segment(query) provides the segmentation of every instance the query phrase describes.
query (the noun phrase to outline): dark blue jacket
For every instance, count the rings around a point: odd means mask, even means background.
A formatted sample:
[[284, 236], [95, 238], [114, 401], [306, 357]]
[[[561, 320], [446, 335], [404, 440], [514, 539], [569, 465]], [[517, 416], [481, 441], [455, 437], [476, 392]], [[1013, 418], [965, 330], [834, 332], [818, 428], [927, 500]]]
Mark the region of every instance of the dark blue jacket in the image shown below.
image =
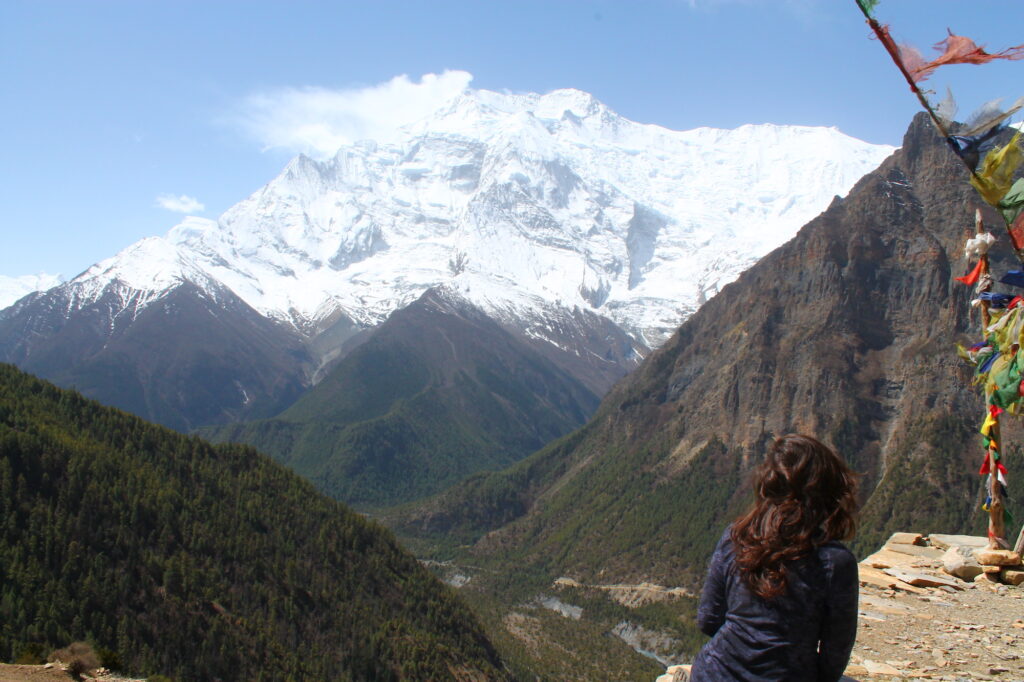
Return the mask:
[[857, 563], [852, 553], [839, 542], [829, 542], [819, 547], [816, 553], [791, 563], [787, 574], [787, 592], [772, 600], [765, 600], [752, 593], [740, 579], [735, 565], [730, 533], [728, 528], [718, 543], [711, 560], [698, 611], [698, 625], [711, 639], [701, 650], [694, 661], [691, 678], [695, 682], [742, 681], [835, 681], [840, 679], [847, 664], [856, 636], [859, 588]]

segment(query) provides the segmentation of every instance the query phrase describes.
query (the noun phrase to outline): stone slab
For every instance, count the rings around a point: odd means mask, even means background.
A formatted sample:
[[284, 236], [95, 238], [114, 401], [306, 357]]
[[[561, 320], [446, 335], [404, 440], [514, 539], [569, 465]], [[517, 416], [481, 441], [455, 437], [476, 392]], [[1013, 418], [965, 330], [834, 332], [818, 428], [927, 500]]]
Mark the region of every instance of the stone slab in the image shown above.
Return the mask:
[[939, 548], [897, 543], [888, 543], [882, 548], [884, 549], [912, 556], [940, 560], [943, 554], [944, 550]]
[[964, 589], [954, 580], [931, 574], [922, 572], [911, 571], [895, 568], [883, 569], [883, 572], [911, 585], [918, 587], [940, 587], [944, 586], [959, 590]]
[[920, 594], [927, 594], [927, 590], [913, 586], [870, 566], [867, 566], [862, 563], [858, 566], [859, 574], [859, 581], [863, 584], [871, 585], [885, 589], [898, 589], [909, 592]]
[[867, 593], [860, 594], [860, 606], [863, 608], [869, 608], [882, 614], [895, 615], [906, 615], [915, 611], [915, 608], [909, 604], [889, 598], [885, 598]]
[[863, 659], [862, 664], [866, 669], [869, 674], [873, 676], [877, 675], [898, 676], [902, 674], [900, 670], [887, 663], [875, 661], [868, 659]]
[[891, 535], [885, 544], [894, 543], [912, 545], [924, 545], [924, 539], [922, 535], [918, 533], [900, 532], [896, 532]]
[[944, 550], [954, 546], [966, 546], [980, 548], [988, 547], [988, 541], [987, 537], [961, 535], [939, 534], [932, 534], [927, 537], [931, 546]]
[[905, 553], [892, 551], [886, 548], [878, 551], [864, 559], [862, 563], [872, 567], [880, 569], [896, 567], [903, 567], [910, 568], [916, 557]]

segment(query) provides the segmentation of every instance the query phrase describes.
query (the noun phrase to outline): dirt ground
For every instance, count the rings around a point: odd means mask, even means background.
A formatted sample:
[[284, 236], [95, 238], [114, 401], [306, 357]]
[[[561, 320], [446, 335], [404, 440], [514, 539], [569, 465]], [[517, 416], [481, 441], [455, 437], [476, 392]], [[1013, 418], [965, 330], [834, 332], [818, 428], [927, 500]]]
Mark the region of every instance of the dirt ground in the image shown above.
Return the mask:
[[55, 667], [48, 668], [40, 665], [26, 665], [0, 664], [0, 682], [21, 682], [25, 681], [38, 682], [69, 682], [72, 678], [65, 672], [59, 668]]
[[[879, 552], [861, 563], [861, 593], [857, 640], [846, 675], [858, 679], [882, 677], [901, 680], [993, 680], [1024, 682], [1024, 586], [1001, 585], [989, 582], [978, 584], [954, 578], [942, 571], [941, 550], [924, 547], [910, 547], [890, 542]], [[922, 577], [932, 576], [953, 584], [941, 586], [913, 586], [881, 572], [891, 567]]]
[[932, 587], [922, 594], [862, 586], [858, 636], [847, 675], [855, 678], [885, 676], [898, 679], [1001, 680], [1024, 682], [1024, 587], [1008, 587], [1001, 595], [987, 588], [971, 585], [953, 595]]
[[[73, 678], [66, 672], [59, 667], [40, 665], [20, 665], [0, 663], [0, 682], [70, 682]], [[101, 682], [147, 682], [143, 679], [129, 678], [107, 672], [97, 677], [93, 678], [86, 676], [84, 680], [97, 680]]]

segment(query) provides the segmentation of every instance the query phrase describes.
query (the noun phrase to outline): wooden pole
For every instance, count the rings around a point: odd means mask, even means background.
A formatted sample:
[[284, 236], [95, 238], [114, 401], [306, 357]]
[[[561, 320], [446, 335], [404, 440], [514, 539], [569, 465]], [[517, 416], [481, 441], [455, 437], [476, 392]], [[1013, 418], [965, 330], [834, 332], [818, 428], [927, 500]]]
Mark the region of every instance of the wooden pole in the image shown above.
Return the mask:
[[[990, 445], [986, 454], [991, 480], [988, 492], [990, 498], [988, 535], [990, 547], [994, 549], [1007, 549], [1009, 545], [1005, 538], [1004, 506], [998, 476], [998, 449], [1002, 443], [1000, 430], [999, 415], [993, 415], [995, 422], [989, 433]], [[990, 262], [987, 254], [980, 254], [980, 273], [982, 280], [986, 282], [978, 290], [979, 295], [992, 289], [990, 274]], [[991, 321], [989, 302], [983, 300], [981, 303], [982, 335], [986, 339]], [[985, 231], [980, 209], [975, 210], [975, 228], [978, 235]]]
[[[984, 292], [989, 292], [992, 287], [992, 282], [990, 276], [990, 263], [987, 253], [982, 253], [979, 258], [980, 262], [980, 280], [987, 282], [976, 290], [979, 295]], [[982, 339], [987, 338], [990, 321], [990, 302], [982, 300], [980, 305], [981, 309], [982, 327]], [[982, 234], [985, 229], [980, 209], [976, 208], [975, 215], [975, 228], [976, 234]]]

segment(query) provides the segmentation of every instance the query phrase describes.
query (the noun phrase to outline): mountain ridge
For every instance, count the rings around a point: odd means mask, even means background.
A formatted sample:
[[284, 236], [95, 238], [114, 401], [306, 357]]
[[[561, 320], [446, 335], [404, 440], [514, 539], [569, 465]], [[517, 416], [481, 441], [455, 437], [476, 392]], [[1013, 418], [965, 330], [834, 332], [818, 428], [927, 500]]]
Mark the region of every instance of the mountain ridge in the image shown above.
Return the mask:
[[[469, 90], [431, 117], [407, 127], [395, 142], [364, 141], [343, 147], [324, 162], [298, 155], [275, 180], [213, 221], [190, 216], [162, 237], [145, 239], [75, 278], [72, 282], [118, 279], [129, 287], [159, 293], [176, 277], [203, 286], [202, 276], [219, 281], [261, 313], [306, 330], [338, 309], [365, 326], [377, 323], [431, 286], [446, 284], [460, 288], [478, 306], [529, 305], [534, 298], [587, 308], [611, 318], [648, 345], [657, 344], [659, 315], [674, 329], [681, 310], [692, 310], [701, 293], [715, 290], [767, 249], [761, 246], [786, 237], [893, 149], [859, 142], [833, 129], [770, 125], [676, 131], [624, 120], [585, 92], [566, 90], [540, 95], [509, 95]], [[695, 248], [703, 261], [716, 232], [745, 242], [742, 251], [729, 252], [730, 271], [710, 281], [674, 250]], [[695, 291], [641, 295], [627, 294], [654, 276], [665, 259], [675, 262], [675, 279], [702, 278]], [[429, 263], [409, 268], [410, 256], [401, 253], [401, 268], [387, 260], [368, 270], [358, 268], [366, 259], [388, 259], [409, 237]], [[527, 246], [551, 263], [495, 263], [493, 257], [496, 253], [515, 262]], [[584, 258], [562, 262], [548, 247], [578, 250]], [[659, 308], [646, 323], [621, 307], [648, 308]], [[752, 203], [735, 202], [743, 186], [757, 193]], [[524, 243], [493, 233], [495, 222], [504, 225], [503, 235], [523, 234]], [[493, 285], [506, 280], [519, 292], [515, 297]], [[172, 264], [174, 253], [188, 256], [176, 271]], [[648, 288], [663, 288], [671, 281], [662, 276]], [[662, 311], [669, 298], [682, 302]], [[587, 248], [578, 240], [582, 234], [592, 243]]]
[[[370, 331], [433, 287], [448, 287], [601, 394], [709, 297], [890, 153], [892, 148], [860, 142], [829, 129], [788, 126], [744, 126], [735, 130], [673, 131], [624, 119], [584, 92], [565, 90], [536, 96], [467, 91], [433, 115], [411, 125], [386, 142], [360, 141], [321, 161], [299, 155], [271, 182], [213, 220], [188, 217], [164, 236], [145, 238], [55, 288], [28, 296], [0, 312], [0, 356], [42, 376], [77, 387], [118, 406], [181, 429], [269, 415], [318, 381]], [[123, 333], [190, 349], [192, 361], [154, 387], [142, 357], [121, 363], [110, 348]], [[272, 368], [274, 376], [258, 376], [232, 360], [230, 341], [245, 326], [261, 331], [253, 360]], [[175, 291], [179, 308], [189, 307], [199, 319], [179, 319], [177, 327], [158, 328], [148, 310], [164, 310]], [[193, 364], [213, 369], [200, 390], [223, 401], [190, 401], [187, 388]], [[120, 388], [80, 378], [96, 365], [113, 367], [112, 383], [140, 385], [131, 396], [119, 395]], [[222, 330], [215, 327], [218, 302], [229, 308]], [[268, 409], [250, 409], [248, 399], [263, 402]]]

